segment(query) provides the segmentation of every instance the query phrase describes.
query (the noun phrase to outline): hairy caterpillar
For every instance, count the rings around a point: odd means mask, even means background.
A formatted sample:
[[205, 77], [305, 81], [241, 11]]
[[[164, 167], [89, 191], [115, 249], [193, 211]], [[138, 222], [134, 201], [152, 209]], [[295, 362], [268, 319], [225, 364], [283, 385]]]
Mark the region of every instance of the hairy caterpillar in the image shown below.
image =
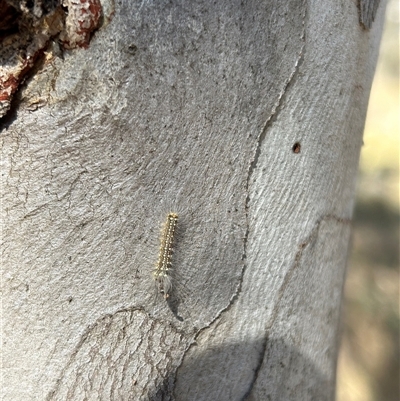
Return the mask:
[[153, 272], [153, 277], [156, 282], [159, 291], [167, 300], [172, 287], [170, 273], [172, 261], [174, 237], [176, 230], [178, 219], [178, 214], [173, 212], [169, 212], [163, 227], [161, 238], [159, 254], [157, 264]]

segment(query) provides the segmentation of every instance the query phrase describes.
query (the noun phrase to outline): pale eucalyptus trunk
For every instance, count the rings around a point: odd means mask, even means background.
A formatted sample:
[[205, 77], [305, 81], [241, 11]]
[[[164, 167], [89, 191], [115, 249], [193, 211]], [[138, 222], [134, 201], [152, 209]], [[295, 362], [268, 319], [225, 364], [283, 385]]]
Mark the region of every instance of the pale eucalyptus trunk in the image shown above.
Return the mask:
[[[355, 1], [315, 0], [144, 2], [128, 1], [103, 2], [104, 24], [95, 34], [87, 49], [66, 50], [27, 82], [2, 128], [2, 364], [4, 400], [272, 400], [334, 400], [340, 306], [351, 224], [356, 176], [367, 104], [378, 51], [385, 5], [382, 1], [372, 22]], [[161, 227], [169, 211], [178, 213], [169, 277], [172, 286], [168, 297], [159, 294], [152, 275], [157, 265]]]

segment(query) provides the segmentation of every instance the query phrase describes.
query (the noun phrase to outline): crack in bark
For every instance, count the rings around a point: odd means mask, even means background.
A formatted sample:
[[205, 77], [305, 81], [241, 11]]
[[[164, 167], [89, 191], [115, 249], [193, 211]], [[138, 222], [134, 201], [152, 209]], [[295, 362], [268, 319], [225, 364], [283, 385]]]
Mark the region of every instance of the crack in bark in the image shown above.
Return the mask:
[[278, 291], [277, 300], [273, 308], [272, 316], [269, 323], [266, 325], [265, 334], [262, 344], [262, 349], [259, 361], [254, 373], [254, 378], [248, 390], [242, 399], [242, 401], [247, 401], [258, 378], [259, 373], [263, 364], [267, 347], [271, 329], [275, 323], [278, 315], [281, 301], [295, 271], [299, 266], [304, 251], [311, 242], [316, 239], [322, 222], [327, 221], [333, 221], [339, 224], [350, 225], [352, 221], [350, 218], [342, 218], [332, 214], [328, 214], [320, 217], [316, 222], [311, 232], [305, 240], [298, 245], [296, 254], [292, 265], [285, 275], [282, 283]]
[[[246, 231], [243, 240], [243, 252], [242, 254], [243, 266], [241, 274], [241, 278], [236, 291], [232, 297], [227, 307], [220, 311], [218, 317], [229, 309], [235, 302], [241, 292], [243, 277], [246, 269], [247, 249], [247, 245], [250, 228], [249, 227], [249, 205], [250, 199], [249, 190], [251, 177], [257, 165], [261, 152], [261, 147], [266, 135], [268, 129], [275, 120], [282, 108], [283, 101], [286, 96], [289, 89], [295, 81], [304, 58], [305, 42], [306, 3], [306, 1], [303, 1], [304, 9], [302, 25], [303, 23], [303, 31], [300, 38], [304, 40], [295, 63], [294, 68], [282, 90], [277, 101], [274, 106], [271, 114], [267, 119], [261, 132], [258, 137], [256, 148], [253, 159], [250, 163], [247, 176], [246, 185], [246, 192], [247, 194], [245, 203], [246, 223]], [[216, 320], [215, 318], [208, 327]]]
[[[304, 58], [306, 40], [306, 33], [307, 1], [303, 0], [303, 13], [302, 20], [303, 30], [301, 34], [301, 38], [303, 42], [294, 65], [293, 70], [285, 84], [276, 102], [270, 115], [267, 119], [262, 130], [258, 137], [253, 159], [249, 165], [246, 182], [246, 198], [245, 202], [246, 224], [246, 231], [243, 240], [243, 250], [242, 257], [243, 265], [239, 282], [236, 290], [226, 307], [222, 309], [216, 314], [215, 318], [206, 325], [197, 331], [194, 336], [192, 341], [184, 352], [180, 363], [176, 369], [173, 383], [172, 392], [173, 396], [177, 380], [178, 372], [182, 365], [186, 354], [195, 343], [196, 345], [196, 340], [201, 333], [208, 329], [225, 313], [233, 306], [241, 293], [244, 274], [246, 269], [247, 249], [247, 245], [249, 233], [249, 204], [250, 198], [249, 194], [250, 180], [255, 169], [261, 152], [261, 147], [266, 135], [268, 129], [279, 114], [282, 108], [282, 105], [288, 91], [295, 81]], [[262, 363], [262, 360], [255, 373], [255, 378], [249, 390], [246, 394], [250, 393]], [[265, 350], [266, 344], [263, 348], [263, 355]]]
[[[284, 86], [276, 103], [275, 104], [271, 114], [266, 121], [262, 130], [258, 138], [256, 148], [253, 159], [250, 163], [247, 176], [246, 187], [246, 191], [247, 195], [245, 204], [247, 228], [244, 238], [244, 247], [242, 259], [245, 261], [247, 258], [247, 246], [250, 227], [249, 221], [250, 183], [251, 178], [256, 168], [261, 152], [261, 147], [269, 128], [276, 119], [282, 109], [283, 102], [289, 90], [294, 83], [299, 71], [301, 65], [304, 59], [305, 47], [306, 41], [305, 43], [306, 35], [305, 37], [306, 12], [307, 8], [306, 1], [303, 1], [304, 12], [303, 15], [303, 31], [301, 35], [303, 42], [292, 72]], [[240, 284], [236, 295], [240, 294], [241, 286], [241, 281]], [[243, 278], [245, 268], [243, 268], [242, 277]]]
[[[303, 1], [304, 12], [303, 15], [303, 31], [301, 37], [303, 42], [292, 72], [281, 93], [270, 116], [266, 121], [257, 141], [257, 147], [255, 151], [254, 157], [249, 166], [246, 187], [247, 196], [246, 201], [246, 214], [247, 228], [244, 239], [244, 245], [243, 260], [246, 260], [248, 239], [250, 228], [249, 220], [250, 182], [252, 176], [257, 166], [258, 161], [261, 154], [261, 147], [269, 128], [276, 119], [282, 109], [283, 103], [289, 90], [293, 85], [297, 77], [304, 58], [306, 42], [306, 29], [307, 7], [307, 2]], [[273, 325], [278, 313], [278, 308], [286, 286], [290, 277], [286, 280], [288, 275], [286, 274], [284, 282], [279, 291], [278, 301], [275, 305], [273, 312], [273, 317], [269, 325], [267, 325], [266, 332], [263, 342], [259, 361], [255, 370], [253, 379], [247, 391], [241, 400], [246, 401], [251, 394], [257, 379], [263, 363], [269, 336], [269, 331]], [[305, 245], [297, 252], [295, 260], [295, 265], [299, 263], [302, 252], [306, 245]], [[241, 280], [239, 289], [236, 295], [239, 295], [241, 288], [242, 280]], [[242, 279], [245, 271], [245, 266], [242, 272]], [[289, 272], [293, 272], [294, 268], [292, 267]]]

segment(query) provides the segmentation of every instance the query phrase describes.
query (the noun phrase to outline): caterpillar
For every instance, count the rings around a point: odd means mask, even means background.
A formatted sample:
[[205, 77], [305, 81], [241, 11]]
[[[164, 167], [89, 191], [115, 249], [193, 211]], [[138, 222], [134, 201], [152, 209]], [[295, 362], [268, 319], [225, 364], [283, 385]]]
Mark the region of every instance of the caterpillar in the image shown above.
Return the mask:
[[157, 263], [153, 273], [153, 277], [156, 282], [159, 292], [167, 299], [172, 288], [172, 284], [170, 272], [172, 263], [173, 247], [178, 219], [178, 213], [171, 212], [167, 214], [167, 218], [163, 226], [160, 244], [159, 255]]

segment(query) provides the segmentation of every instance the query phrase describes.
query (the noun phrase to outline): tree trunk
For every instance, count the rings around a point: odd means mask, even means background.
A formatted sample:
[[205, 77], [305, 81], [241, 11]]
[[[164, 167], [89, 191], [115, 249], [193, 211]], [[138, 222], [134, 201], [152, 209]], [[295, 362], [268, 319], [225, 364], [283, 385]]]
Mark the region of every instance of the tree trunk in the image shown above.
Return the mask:
[[[2, 194], [3, 400], [334, 400], [338, 324], [359, 154], [370, 87], [375, 66], [385, 6], [366, 7], [367, 2], [327, 0], [146, 2], [102, 0], [103, 24], [80, 50], [69, 34], [50, 33], [45, 58], [37, 58], [24, 87], [13, 90], [14, 99], [6, 104], [2, 133]], [[177, 213], [176, 231], [159, 237], [169, 212]], [[168, 252], [167, 263], [158, 260], [162, 241]], [[168, 277], [154, 280], [154, 274]]]

